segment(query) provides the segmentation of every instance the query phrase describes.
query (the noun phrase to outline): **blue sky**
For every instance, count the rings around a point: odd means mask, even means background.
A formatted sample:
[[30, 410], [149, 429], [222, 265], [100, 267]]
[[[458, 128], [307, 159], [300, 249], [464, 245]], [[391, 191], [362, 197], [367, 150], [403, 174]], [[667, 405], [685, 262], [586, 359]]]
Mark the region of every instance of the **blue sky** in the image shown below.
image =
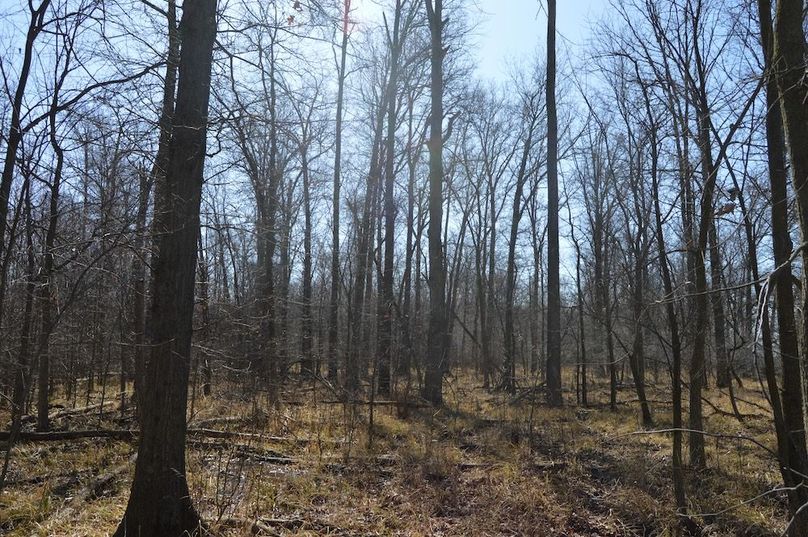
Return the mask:
[[[480, 8], [480, 25], [477, 32], [480, 76], [501, 79], [507, 78], [509, 64], [522, 62], [530, 59], [538, 51], [544, 54], [546, 39], [546, 2], [538, 0], [466, 0], [475, 2]], [[559, 0], [557, 5], [558, 50], [565, 48], [571, 52], [586, 41], [591, 24], [599, 19], [608, 7], [608, 0]]]
[[[513, 70], [510, 66], [528, 61], [538, 52], [545, 55], [546, 29], [546, 0], [464, 0], [473, 21], [477, 23], [472, 41], [474, 50], [478, 60], [479, 76], [505, 82]], [[608, 8], [609, 0], [557, 0], [557, 14], [558, 48], [560, 55], [574, 54], [576, 47], [586, 42], [592, 22], [598, 21]], [[352, 0], [355, 20], [361, 21], [365, 17], [380, 17], [381, 3], [377, 0]]]

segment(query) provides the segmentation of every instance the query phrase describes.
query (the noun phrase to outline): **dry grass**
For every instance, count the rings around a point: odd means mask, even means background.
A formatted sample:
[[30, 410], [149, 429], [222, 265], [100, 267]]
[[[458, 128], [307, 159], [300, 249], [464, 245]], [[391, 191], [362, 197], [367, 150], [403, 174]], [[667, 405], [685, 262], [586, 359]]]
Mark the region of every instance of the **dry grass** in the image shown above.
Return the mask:
[[[195, 401], [194, 423], [228, 416], [240, 419], [214, 422], [208, 427], [254, 433], [287, 439], [206, 440], [188, 446], [189, 484], [198, 509], [217, 535], [228, 536], [257, 534], [280, 535], [492, 535], [587, 536], [672, 535], [676, 524], [670, 482], [670, 436], [640, 430], [636, 405], [622, 403], [616, 412], [608, 411], [605, 385], [592, 386], [590, 409], [569, 406], [555, 411], [526, 396], [514, 405], [506, 395], [482, 391], [469, 375], [451, 379], [445, 409], [412, 408], [405, 419], [395, 406], [375, 407], [372, 439], [368, 431], [369, 407], [317, 403], [332, 397], [326, 390], [306, 384], [282, 393], [280, 399], [298, 404], [271, 403], [266, 397], [235, 398], [236, 386], [219, 386], [214, 397]], [[127, 463], [135, 446], [114, 440], [86, 440], [45, 444], [23, 444], [15, 450], [10, 485], [0, 497], [0, 534], [15, 536], [41, 535], [90, 536], [110, 534], [123, 513], [130, 483], [127, 472], [76, 505], [76, 497], [101, 474]], [[742, 504], [779, 484], [779, 474], [770, 454], [746, 440], [709, 440], [708, 445], [709, 470], [688, 475], [688, 499], [707, 535], [779, 535], [785, 524], [783, 497], [776, 494]], [[770, 419], [759, 391], [740, 388], [742, 424], [732, 416], [728, 396], [714, 392], [706, 394], [718, 410], [706, 407], [708, 430], [728, 435], [745, 435], [773, 448]], [[60, 427], [121, 427], [112, 411], [102, 419], [95, 413], [54, 424]], [[658, 429], [670, 427], [670, 405], [653, 404]], [[294, 459], [294, 464], [275, 464], [266, 457], [280, 455]], [[649, 398], [664, 402], [670, 396], [652, 387]], [[634, 399], [632, 390], [620, 390], [621, 401]]]

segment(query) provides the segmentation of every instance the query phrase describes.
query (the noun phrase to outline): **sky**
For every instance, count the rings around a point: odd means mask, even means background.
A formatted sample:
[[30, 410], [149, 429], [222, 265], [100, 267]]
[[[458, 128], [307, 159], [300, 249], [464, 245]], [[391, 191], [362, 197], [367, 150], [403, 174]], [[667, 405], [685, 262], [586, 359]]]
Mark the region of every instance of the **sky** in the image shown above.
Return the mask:
[[[546, 10], [546, 2], [537, 0], [466, 0], [478, 4], [480, 12], [480, 25], [477, 31], [478, 36], [479, 72], [482, 77], [502, 80], [507, 78], [510, 65], [530, 60], [539, 51], [543, 57], [545, 53], [547, 19]], [[557, 48], [573, 50], [586, 41], [591, 25], [599, 19], [608, 6], [608, 0], [559, 0], [557, 4]]]
[[[467, 3], [471, 19], [477, 23], [472, 39], [478, 60], [478, 76], [498, 81], [508, 81], [514, 66], [530, 60], [539, 52], [544, 58], [545, 51], [547, 19], [546, 12], [546, 0], [461, 0]], [[576, 47], [586, 42], [592, 23], [597, 22], [605, 12], [610, 0], [557, 0], [557, 47], [560, 56], [566, 51], [574, 53]], [[356, 11], [354, 16], [360, 20], [365, 17], [381, 18], [381, 3], [377, 0], [352, 0]]]

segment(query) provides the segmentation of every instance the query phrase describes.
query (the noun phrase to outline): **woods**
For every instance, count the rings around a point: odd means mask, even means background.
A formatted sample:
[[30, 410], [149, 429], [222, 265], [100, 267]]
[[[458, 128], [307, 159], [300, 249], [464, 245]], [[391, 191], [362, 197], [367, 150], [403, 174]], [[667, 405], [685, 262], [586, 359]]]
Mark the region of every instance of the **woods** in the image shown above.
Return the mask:
[[[587, 21], [553, 0], [487, 11], [464, 0], [303, 1], [45, 0], [3, 5], [0, 120], [3, 167], [0, 195], [0, 533], [71, 535], [405, 534], [666, 535], [808, 535], [808, 318], [808, 249], [808, 100], [806, 6], [802, 0], [638, 0], [596, 3], [599, 17]], [[513, 42], [485, 26], [504, 14], [530, 21], [531, 51], [494, 72], [479, 58], [492, 54], [481, 42]], [[80, 530], [83, 508], [105, 522]], [[565, 36], [572, 23], [585, 37], [577, 43]]]

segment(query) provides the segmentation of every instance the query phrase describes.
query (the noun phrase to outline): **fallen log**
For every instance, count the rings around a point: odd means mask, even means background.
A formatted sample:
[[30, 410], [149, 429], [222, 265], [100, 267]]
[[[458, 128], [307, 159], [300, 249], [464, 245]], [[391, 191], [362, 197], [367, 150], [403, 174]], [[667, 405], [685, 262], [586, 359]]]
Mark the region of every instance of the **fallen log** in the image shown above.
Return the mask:
[[252, 433], [233, 431], [219, 430], [203, 428], [192, 428], [187, 430], [188, 436], [199, 436], [204, 437], [230, 439], [228, 438], [272, 442], [295, 442], [295, 439], [265, 435], [257, 433]]
[[[18, 441], [31, 442], [65, 441], [82, 439], [105, 438], [127, 441], [133, 441], [140, 431], [125, 429], [99, 429], [97, 430], [75, 430], [40, 432], [21, 432], [18, 437]], [[208, 429], [195, 429], [187, 429], [188, 436], [228, 439], [237, 439], [252, 440], [258, 442], [302, 444], [312, 443], [318, 441], [306, 438], [296, 438], [273, 436], [254, 433]], [[7, 441], [10, 436], [10, 431], [0, 431], [0, 441]]]
[[[139, 432], [131, 430], [116, 430], [102, 429], [100, 430], [76, 430], [40, 432], [31, 432], [25, 431], [20, 433], [17, 440], [24, 442], [37, 442], [60, 441], [94, 438], [109, 438], [120, 440], [130, 441], [134, 439]], [[10, 431], [0, 431], [0, 441], [8, 441], [10, 435]]]
[[263, 462], [280, 465], [288, 465], [298, 463], [298, 459], [291, 457], [279, 452], [248, 445], [240, 444], [233, 444], [221, 442], [208, 442], [201, 440], [195, 440], [193, 439], [188, 441], [188, 446], [196, 449], [214, 451], [230, 451], [236, 457], [250, 459], [259, 462]]
[[242, 424], [250, 422], [250, 417], [232, 416], [226, 417], [217, 417], [193, 421], [188, 425], [197, 428], [208, 428], [214, 425]]
[[360, 400], [350, 400], [346, 401], [342, 400], [324, 400], [322, 401], [317, 401], [317, 404], [347, 404], [362, 405], [385, 406], [392, 406], [414, 408], [432, 408], [429, 404], [412, 401], [379, 400], [378, 401]]
[[[49, 414], [49, 420], [56, 420], [88, 413], [102, 408], [102, 404], [98, 403], [87, 406], [75, 408], [59, 408]], [[36, 423], [36, 416], [30, 415], [25, 415], [21, 417], [22, 423]], [[118, 403], [116, 399], [104, 402], [103, 407], [113, 406]]]

